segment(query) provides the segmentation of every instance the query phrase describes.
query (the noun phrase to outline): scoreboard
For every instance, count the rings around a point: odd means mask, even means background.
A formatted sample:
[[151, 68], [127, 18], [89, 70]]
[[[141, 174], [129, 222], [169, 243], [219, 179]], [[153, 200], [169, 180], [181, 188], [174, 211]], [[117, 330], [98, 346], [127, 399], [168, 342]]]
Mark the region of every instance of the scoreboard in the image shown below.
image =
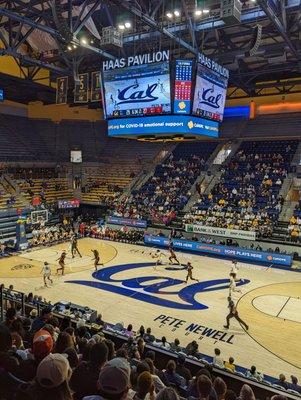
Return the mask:
[[193, 64], [192, 60], [176, 60], [175, 71], [174, 99], [174, 114], [190, 114], [191, 102], [192, 80]]

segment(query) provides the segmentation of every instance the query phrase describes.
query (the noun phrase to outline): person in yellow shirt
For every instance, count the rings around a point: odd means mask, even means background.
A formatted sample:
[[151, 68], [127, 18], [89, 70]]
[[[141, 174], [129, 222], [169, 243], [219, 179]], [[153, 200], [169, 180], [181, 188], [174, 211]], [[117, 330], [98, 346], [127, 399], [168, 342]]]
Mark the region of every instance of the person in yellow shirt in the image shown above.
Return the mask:
[[220, 199], [218, 203], [220, 206], [224, 206], [225, 204], [225, 200], [224, 199]]
[[290, 224], [295, 225], [297, 221], [295, 217], [296, 216], [292, 216], [290, 219]]
[[224, 364], [225, 368], [226, 368], [232, 371], [233, 372], [235, 372], [235, 366], [233, 357], [231, 357], [230, 356], [229, 361], [225, 361]]

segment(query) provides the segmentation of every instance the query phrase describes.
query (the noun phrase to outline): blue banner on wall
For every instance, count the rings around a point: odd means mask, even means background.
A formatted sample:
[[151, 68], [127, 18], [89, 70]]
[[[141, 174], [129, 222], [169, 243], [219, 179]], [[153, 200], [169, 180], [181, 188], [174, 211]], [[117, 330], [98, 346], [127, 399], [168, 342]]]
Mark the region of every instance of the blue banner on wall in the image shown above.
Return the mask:
[[108, 120], [108, 136], [126, 136], [149, 135], [172, 134], [204, 135], [212, 137], [218, 137], [218, 122], [207, 120], [197, 117], [178, 115], [170, 115], [166, 116], [144, 117], [129, 118], [114, 120]]
[[[228, 257], [240, 260], [249, 261], [256, 261], [260, 263], [265, 263], [286, 266], [291, 266], [292, 262], [292, 256], [283, 254], [252, 250], [234, 247], [229, 247], [196, 242], [185, 240], [181, 240], [173, 239], [172, 241], [174, 249], [180, 249], [215, 255]], [[145, 243], [159, 246], [168, 247], [170, 240], [165, 237], [161, 237], [146, 235], [144, 238]]]
[[143, 220], [133, 219], [124, 218], [120, 217], [110, 216], [107, 219], [107, 223], [118, 225], [123, 225], [130, 226], [138, 228], [146, 228], [147, 226], [147, 221]]

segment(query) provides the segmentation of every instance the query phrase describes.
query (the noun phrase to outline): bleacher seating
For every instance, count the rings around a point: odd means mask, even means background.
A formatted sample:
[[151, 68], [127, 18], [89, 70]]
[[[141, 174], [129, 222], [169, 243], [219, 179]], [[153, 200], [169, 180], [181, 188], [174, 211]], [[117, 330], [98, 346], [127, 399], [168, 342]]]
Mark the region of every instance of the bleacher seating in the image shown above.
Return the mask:
[[298, 145], [298, 141], [247, 141], [243, 142], [235, 155], [227, 166], [223, 168], [220, 180], [213, 188], [209, 194], [202, 194], [189, 213], [185, 216], [184, 221], [233, 229], [256, 230], [264, 236], [270, 235], [274, 223], [278, 218], [284, 200], [278, 196], [284, 180], [290, 170], [290, 163]]
[[154, 161], [162, 148], [162, 144], [150, 143], [143, 143], [136, 141], [117, 140], [107, 142], [103, 150], [105, 160], [96, 167], [86, 167], [84, 173], [85, 185], [85, 193], [82, 194], [82, 202], [99, 203], [101, 199], [108, 197], [113, 198], [119, 195], [143, 169]]
[[204, 168], [206, 162], [216, 147], [216, 142], [204, 142], [200, 143], [191, 143], [179, 144], [173, 152], [163, 163], [156, 166], [154, 173], [140, 189], [133, 191], [125, 203], [120, 204], [116, 212], [119, 215], [150, 219], [154, 221], [169, 224], [176, 216], [179, 211], [183, 209], [190, 196], [190, 190], [200, 173]]

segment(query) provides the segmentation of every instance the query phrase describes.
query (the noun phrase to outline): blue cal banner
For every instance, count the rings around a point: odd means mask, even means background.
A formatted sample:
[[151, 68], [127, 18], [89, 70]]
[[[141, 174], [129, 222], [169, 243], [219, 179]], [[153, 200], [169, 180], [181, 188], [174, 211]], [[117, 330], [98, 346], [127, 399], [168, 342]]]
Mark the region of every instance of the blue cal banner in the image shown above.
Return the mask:
[[[196, 242], [185, 240], [180, 240], [174, 239], [172, 242], [175, 249], [187, 250], [196, 252], [228, 257], [246, 261], [256, 261], [260, 263], [265, 263], [286, 266], [291, 266], [292, 262], [292, 256], [283, 254], [252, 250], [234, 247], [229, 247]], [[170, 240], [167, 238], [147, 235], [143, 238], [146, 244], [168, 247]]]
[[180, 115], [171, 115], [167, 116], [145, 117], [130, 118], [115, 120], [108, 120], [108, 136], [130, 136], [145, 135], [175, 134], [202, 135], [213, 137], [218, 137], [218, 122], [207, 120], [197, 117]]
[[146, 228], [147, 226], [147, 221], [143, 220], [133, 219], [124, 218], [120, 217], [110, 216], [107, 219], [107, 223], [118, 225], [123, 225], [130, 226], [138, 228]]

